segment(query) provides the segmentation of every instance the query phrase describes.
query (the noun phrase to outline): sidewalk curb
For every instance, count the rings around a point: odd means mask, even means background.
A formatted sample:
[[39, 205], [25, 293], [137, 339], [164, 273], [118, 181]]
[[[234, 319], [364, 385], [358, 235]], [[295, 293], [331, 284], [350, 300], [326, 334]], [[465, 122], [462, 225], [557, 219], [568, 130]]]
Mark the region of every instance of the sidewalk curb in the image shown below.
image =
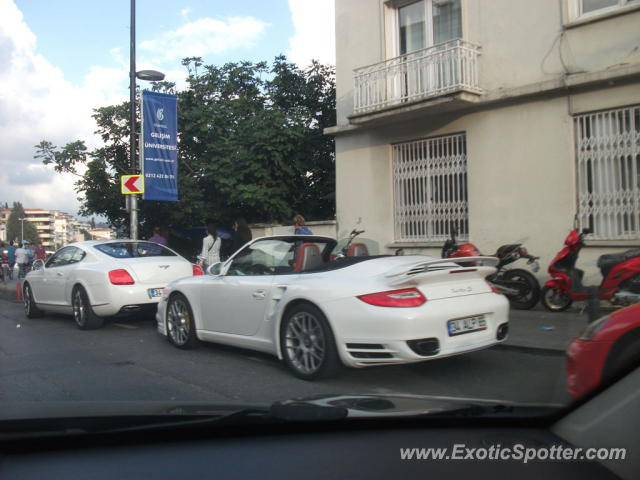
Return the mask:
[[492, 348], [525, 353], [536, 354], [536, 355], [559, 356], [565, 356], [565, 349], [538, 347], [519, 345], [507, 344], [501, 343], [503, 344], [497, 344]]

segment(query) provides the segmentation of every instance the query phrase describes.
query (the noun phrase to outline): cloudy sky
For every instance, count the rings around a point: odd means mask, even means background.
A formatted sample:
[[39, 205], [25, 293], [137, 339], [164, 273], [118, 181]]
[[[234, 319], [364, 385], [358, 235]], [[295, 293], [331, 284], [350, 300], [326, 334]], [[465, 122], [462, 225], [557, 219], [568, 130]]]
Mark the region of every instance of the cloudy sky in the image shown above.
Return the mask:
[[[90, 1], [86, 0], [0, 0], [0, 195], [0, 203], [20, 201], [28, 208], [60, 209], [76, 215], [78, 206], [71, 176], [57, 174], [34, 159], [34, 145], [45, 139], [59, 145], [81, 138], [91, 147], [97, 146], [91, 114], [93, 108], [128, 100], [129, 38], [129, 0]], [[217, 64], [241, 60], [270, 60], [282, 52], [301, 66], [307, 66], [312, 58], [334, 64], [333, 15], [333, 0], [170, 0], [137, 0], [137, 70], [148, 68], [164, 71], [168, 80], [181, 84], [186, 76], [180, 62], [183, 57], [201, 56], [206, 63]]]

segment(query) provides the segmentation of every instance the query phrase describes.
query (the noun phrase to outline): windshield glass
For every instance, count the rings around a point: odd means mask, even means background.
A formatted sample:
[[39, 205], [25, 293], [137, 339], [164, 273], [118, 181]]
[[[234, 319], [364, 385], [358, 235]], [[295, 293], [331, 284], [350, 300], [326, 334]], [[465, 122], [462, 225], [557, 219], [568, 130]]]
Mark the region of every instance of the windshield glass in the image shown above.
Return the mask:
[[359, 236], [354, 237], [350, 236], [345, 238], [341, 238], [338, 242], [332, 253], [333, 256], [345, 256], [349, 257], [354, 256], [370, 256], [379, 255], [381, 252], [377, 241]]
[[333, 240], [323, 240], [313, 237], [294, 237], [283, 239], [261, 239], [242, 249], [230, 260], [227, 271], [227, 275], [263, 275], [300, 273], [321, 268], [330, 261], [329, 253], [335, 243]]
[[111, 243], [95, 245], [94, 248], [107, 255], [114, 258], [129, 258], [152, 257], [164, 257], [177, 256], [172, 251], [158, 244], [147, 242], [123, 242], [121, 243]]

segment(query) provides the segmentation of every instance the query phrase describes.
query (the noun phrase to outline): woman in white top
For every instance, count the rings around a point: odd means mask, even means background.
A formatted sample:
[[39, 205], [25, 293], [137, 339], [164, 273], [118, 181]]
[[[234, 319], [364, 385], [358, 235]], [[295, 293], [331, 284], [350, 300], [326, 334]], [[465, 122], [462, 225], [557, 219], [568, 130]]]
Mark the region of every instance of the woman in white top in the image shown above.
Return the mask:
[[204, 237], [202, 251], [199, 258], [200, 258], [199, 263], [205, 269], [214, 264], [220, 262], [220, 254], [221, 240], [217, 237], [215, 224], [208, 224], [207, 229], [208, 235]]

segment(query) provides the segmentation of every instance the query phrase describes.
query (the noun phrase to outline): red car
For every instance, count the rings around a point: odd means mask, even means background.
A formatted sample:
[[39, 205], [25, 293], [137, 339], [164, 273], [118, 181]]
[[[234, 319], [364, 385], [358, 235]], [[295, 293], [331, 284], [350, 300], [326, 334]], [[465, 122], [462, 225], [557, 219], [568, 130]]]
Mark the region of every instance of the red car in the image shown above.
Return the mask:
[[567, 380], [569, 394], [575, 399], [580, 398], [602, 385], [610, 383], [634, 368], [640, 363], [640, 303], [639, 303], [611, 313], [591, 323], [580, 336], [572, 341], [567, 350]]

